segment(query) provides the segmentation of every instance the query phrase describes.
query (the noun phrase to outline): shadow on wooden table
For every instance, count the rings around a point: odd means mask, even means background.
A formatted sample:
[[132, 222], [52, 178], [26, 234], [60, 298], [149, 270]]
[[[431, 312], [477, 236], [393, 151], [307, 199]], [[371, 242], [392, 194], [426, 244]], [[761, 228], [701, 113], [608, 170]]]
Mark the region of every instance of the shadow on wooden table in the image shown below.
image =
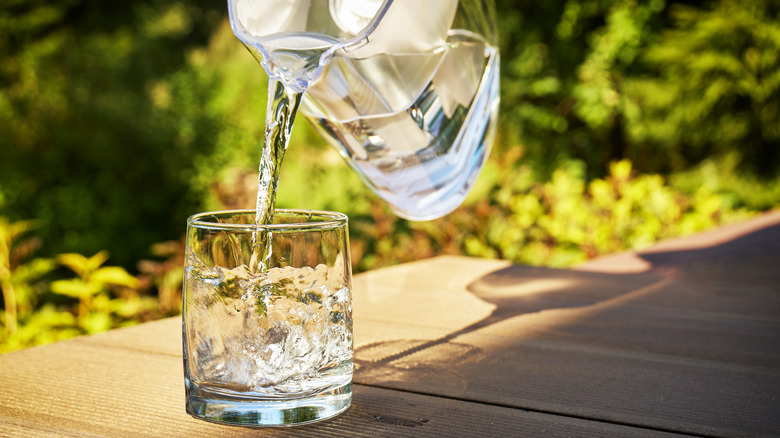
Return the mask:
[[[636, 289], [662, 281], [662, 277], [643, 274], [604, 274], [515, 265], [485, 275], [468, 286], [468, 290], [478, 298], [495, 306], [495, 310], [487, 317], [462, 329], [431, 341], [418, 341], [412, 340], [381, 342], [363, 346], [356, 351], [357, 367], [361, 372], [366, 373], [373, 369], [451, 342], [460, 337], [486, 328], [515, 317], [557, 309], [583, 308], [620, 297]], [[474, 354], [474, 348], [464, 348], [470, 353]], [[372, 357], [366, 361], [366, 356]]]
[[[669, 430], [730, 435], [736, 431], [761, 431], [774, 426], [775, 390], [780, 385], [780, 232], [776, 218], [740, 232], [702, 235], [661, 244], [642, 252], [623, 254], [575, 271], [514, 265], [485, 274], [468, 284], [468, 293], [496, 307], [487, 317], [433, 340], [400, 339], [364, 345], [356, 350], [356, 382], [461, 399], [489, 401], [500, 405]], [[622, 269], [621, 263], [632, 265], [632, 270]]]
[[[476, 297], [495, 306], [492, 313], [479, 321], [434, 340], [398, 340], [369, 344], [356, 349], [356, 368], [359, 375], [398, 381], [404, 380], [410, 367], [418, 367], [414, 375], [420, 376], [419, 367], [431, 367], [432, 376], [453, 375], [455, 365], [478, 362], [488, 357], [492, 348], [500, 348], [506, 341], [513, 342], [531, 337], [556, 325], [574, 323], [572, 316], [591, 311], [650, 290], [666, 282], [664, 277], [651, 274], [608, 274], [513, 265], [484, 276], [470, 284], [467, 289]], [[513, 329], [508, 322], [513, 320], [518, 324]]]

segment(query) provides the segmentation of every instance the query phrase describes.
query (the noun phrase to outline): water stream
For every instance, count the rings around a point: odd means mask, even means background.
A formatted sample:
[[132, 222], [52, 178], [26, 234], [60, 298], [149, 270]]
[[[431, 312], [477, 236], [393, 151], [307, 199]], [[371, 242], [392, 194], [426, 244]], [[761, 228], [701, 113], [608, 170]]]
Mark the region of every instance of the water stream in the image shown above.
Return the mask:
[[[268, 82], [268, 101], [266, 113], [264, 140], [260, 159], [255, 221], [257, 225], [273, 223], [276, 193], [278, 186], [282, 162], [288, 145], [295, 117], [303, 95], [303, 91], [298, 91], [286, 86], [281, 80], [271, 77]], [[257, 230], [253, 236], [253, 254], [250, 268], [253, 272], [266, 270], [270, 254], [270, 233]]]

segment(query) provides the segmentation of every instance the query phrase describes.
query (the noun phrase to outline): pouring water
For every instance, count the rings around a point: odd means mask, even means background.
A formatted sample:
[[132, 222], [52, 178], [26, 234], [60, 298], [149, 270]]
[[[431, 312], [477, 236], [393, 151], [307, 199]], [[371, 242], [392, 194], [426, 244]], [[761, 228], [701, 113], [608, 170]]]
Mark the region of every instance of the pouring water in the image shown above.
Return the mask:
[[273, 214], [273, 200], [280, 167], [298, 104], [302, 112], [372, 190], [385, 200], [398, 215], [411, 220], [427, 220], [445, 215], [461, 204], [486, 160], [494, 136], [498, 107], [499, 52], [493, 44], [495, 37], [492, 1], [470, 0], [228, 0], [231, 24], [235, 34], [257, 58], [269, 76], [269, 108], [258, 195], [258, 221], [271, 221]]

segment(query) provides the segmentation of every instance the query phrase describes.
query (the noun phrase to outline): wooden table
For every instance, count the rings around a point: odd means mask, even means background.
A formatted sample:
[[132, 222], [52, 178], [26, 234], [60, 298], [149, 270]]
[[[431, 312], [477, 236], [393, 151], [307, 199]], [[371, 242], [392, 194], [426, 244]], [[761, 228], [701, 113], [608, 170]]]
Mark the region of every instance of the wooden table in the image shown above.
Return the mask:
[[506, 262], [458, 257], [441, 257], [360, 274], [354, 278], [356, 367], [353, 407], [335, 419], [304, 427], [260, 430], [219, 426], [190, 418], [184, 411], [180, 319], [174, 318], [66, 341], [0, 356], [0, 436], [414, 436], [635, 437], [691, 436], [722, 437], [780, 436], [780, 212], [773, 212], [744, 223], [684, 239], [662, 243], [646, 251], [600, 259], [569, 271], [513, 265]]

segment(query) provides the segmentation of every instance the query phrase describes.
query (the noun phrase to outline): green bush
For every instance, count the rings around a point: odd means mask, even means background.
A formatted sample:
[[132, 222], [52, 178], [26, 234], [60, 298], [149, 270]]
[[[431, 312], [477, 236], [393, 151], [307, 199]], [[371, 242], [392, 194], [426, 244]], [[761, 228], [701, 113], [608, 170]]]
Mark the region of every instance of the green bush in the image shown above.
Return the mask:
[[[198, 208], [201, 201], [197, 195], [188, 196], [194, 166], [193, 155], [211, 150], [220, 120], [203, 109], [217, 79], [206, 72], [194, 75], [187, 68], [196, 49], [203, 47], [222, 18], [221, 7], [205, 1], [181, 3], [162, 1], [115, 2], [73, 1], [45, 2], [21, 0], [0, 4], [0, 214], [15, 220], [34, 218], [40, 223], [39, 234], [47, 253], [75, 252], [93, 254], [108, 248], [115, 262], [132, 269], [135, 262], [146, 255], [151, 244], [180, 235], [186, 214]], [[165, 88], [173, 77], [179, 90]]]
[[[28, 237], [35, 224], [31, 221], [9, 222], [6, 218], [0, 217], [0, 285], [3, 295], [2, 306], [4, 310], [0, 320], [0, 353], [51, 342], [178, 313], [178, 307], [171, 309], [167, 304], [145, 293], [141, 280], [158, 283], [161, 291], [169, 273], [179, 271], [177, 289], [181, 286], [181, 271], [183, 264], [177, 253], [172, 254], [162, 251], [163, 255], [172, 255], [177, 268], [165, 267], [166, 263], [146, 261], [145, 264], [158, 264], [157, 270], [140, 278], [132, 277], [123, 267], [102, 265], [108, 260], [108, 252], [102, 251], [89, 258], [75, 253], [60, 254], [56, 259], [31, 257], [41, 243], [39, 237]], [[57, 272], [58, 266], [66, 267], [77, 275], [75, 279], [62, 272]]]
[[[225, 4], [202, 1], [180, 2], [153, 0], [113, 3], [78, 0], [45, 3], [19, 0], [0, 5], [0, 214], [13, 220], [37, 218], [44, 252], [93, 254], [105, 249], [112, 253], [112, 262], [133, 271], [155, 242], [179, 239], [189, 213], [224, 206], [252, 208], [252, 176], [257, 167], [266, 101], [264, 73], [228, 29]], [[502, 109], [496, 153], [511, 155], [531, 167], [536, 180], [548, 181], [556, 170], [572, 159], [584, 164], [585, 182], [606, 176], [611, 162], [629, 158], [637, 171], [666, 175], [691, 168], [707, 158], [736, 159], [735, 172], [746, 181], [754, 175], [761, 191], [778, 172], [779, 39], [778, 6], [772, 2], [721, 0], [695, 4], [658, 0], [555, 0], [544, 2], [497, 0], [502, 56]], [[330, 174], [317, 157], [330, 159], [323, 142], [304, 121], [298, 121], [282, 175], [280, 205], [286, 206], [323, 205], [371, 217], [371, 199], [345, 166]], [[773, 206], [778, 198], [768, 195], [762, 205]]]
[[626, 93], [631, 101], [631, 107], [625, 110], [627, 131], [635, 145], [632, 155], [652, 163], [656, 168], [669, 167], [678, 171], [713, 156], [734, 155], [743, 169], [766, 179], [776, 176], [780, 160], [780, 39], [780, 4], [761, 0], [720, 0], [700, 9], [676, 4], [670, 6], [669, 13], [673, 26], [660, 33], [657, 43], [650, 46], [642, 58], [648, 70], [626, 82]]
[[[265, 105], [265, 78], [261, 70], [228, 29], [225, 4], [202, 1], [178, 2], [147, 0], [112, 4], [82, 0], [44, 3], [20, 0], [0, 5], [0, 213], [14, 220], [37, 218], [46, 252], [93, 254], [105, 248], [112, 253], [112, 261], [132, 270], [153, 243], [179, 238], [188, 214], [224, 205], [253, 207], [244, 190], [257, 166]], [[545, 2], [498, 0], [502, 71], [502, 110], [497, 153], [520, 148], [518, 158], [531, 167], [538, 180], [549, 180], [556, 169], [573, 159], [583, 163], [586, 180], [605, 176], [611, 162], [627, 158], [639, 172], [667, 174], [686, 170], [708, 158], [737, 159], [736, 173], [748, 180], [753, 174], [764, 189], [777, 173], [780, 154], [777, 125], [780, 79], [780, 26], [776, 2], [723, 0], [696, 3], [655, 0], [554, 0]], [[283, 173], [282, 190], [287, 186], [284, 179], [304, 179], [320, 171], [308, 151], [318, 156], [325, 147], [314, 131], [299, 119]], [[308, 190], [313, 198], [328, 197], [327, 205], [353, 210], [349, 200], [366, 198], [345, 167], [340, 175], [325, 182], [331, 190]], [[288, 169], [295, 160], [307, 168]]]
[[610, 162], [627, 157], [639, 171], [667, 173], [681, 171], [713, 156], [737, 155], [743, 171], [770, 179], [778, 174], [780, 163], [780, 23], [780, 3], [757, 0], [723, 0], [702, 2], [613, 0], [575, 0], [538, 2], [498, 0], [502, 25], [502, 80], [503, 126], [509, 143], [498, 146], [521, 145], [530, 164], [547, 177], [561, 164], [572, 158], [584, 161], [589, 179], [605, 175]]
[[[660, 239], [691, 233], [780, 206], [780, 3], [757, 0], [716, 0], [696, 2], [664, 0], [497, 0], [502, 67], [500, 127], [492, 156], [465, 204], [447, 217], [427, 223], [398, 219], [374, 196], [301, 117], [296, 124], [282, 170], [277, 206], [339, 210], [349, 214], [355, 272], [446, 253], [501, 258], [521, 263], [563, 267], [615, 251], [645, 247]], [[7, 350], [176, 313], [179, 307], [185, 217], [203, 209], [253, 208], [266, 101], [266, 75], [229, 30], [224, 2], [147, 0], [125, 2], [16, 0], [0, 3], [0, 213], [3, 301], [2, 348]], [[99, 277], [104, 263], [138, 276], [134, 287]], [[56, 262], [67, 259], [92, 266], [73, 273]], [[98, 254], [92, 258], [59, 254]]]
[[730, 194], [717, 188], [721, 181], [690, 190], [672, 185], [659, 174], [637, 174], [629, 161], [612, 162], [607, 177], [586, 181], [583, 162], [571, 161], [554, 171], [550, 181], [540, 182], [530, 166], [502, 167], [500, 159], [492, 159], [466, 203], [450, 215], [434, 221], [414, 223], [398, 219], [377, 202], [374, 206], [372, 218], [351, 221], [354, 235], [352, 241], [357, 271], [448, 253], [509, 260], [517, 263], [558, 267], [569, 267], [599, 256], [632, 249], [641, 249], [663, 239], [687, 235], [721, 225], [750, 217], [757, 210], [736, 206]]

